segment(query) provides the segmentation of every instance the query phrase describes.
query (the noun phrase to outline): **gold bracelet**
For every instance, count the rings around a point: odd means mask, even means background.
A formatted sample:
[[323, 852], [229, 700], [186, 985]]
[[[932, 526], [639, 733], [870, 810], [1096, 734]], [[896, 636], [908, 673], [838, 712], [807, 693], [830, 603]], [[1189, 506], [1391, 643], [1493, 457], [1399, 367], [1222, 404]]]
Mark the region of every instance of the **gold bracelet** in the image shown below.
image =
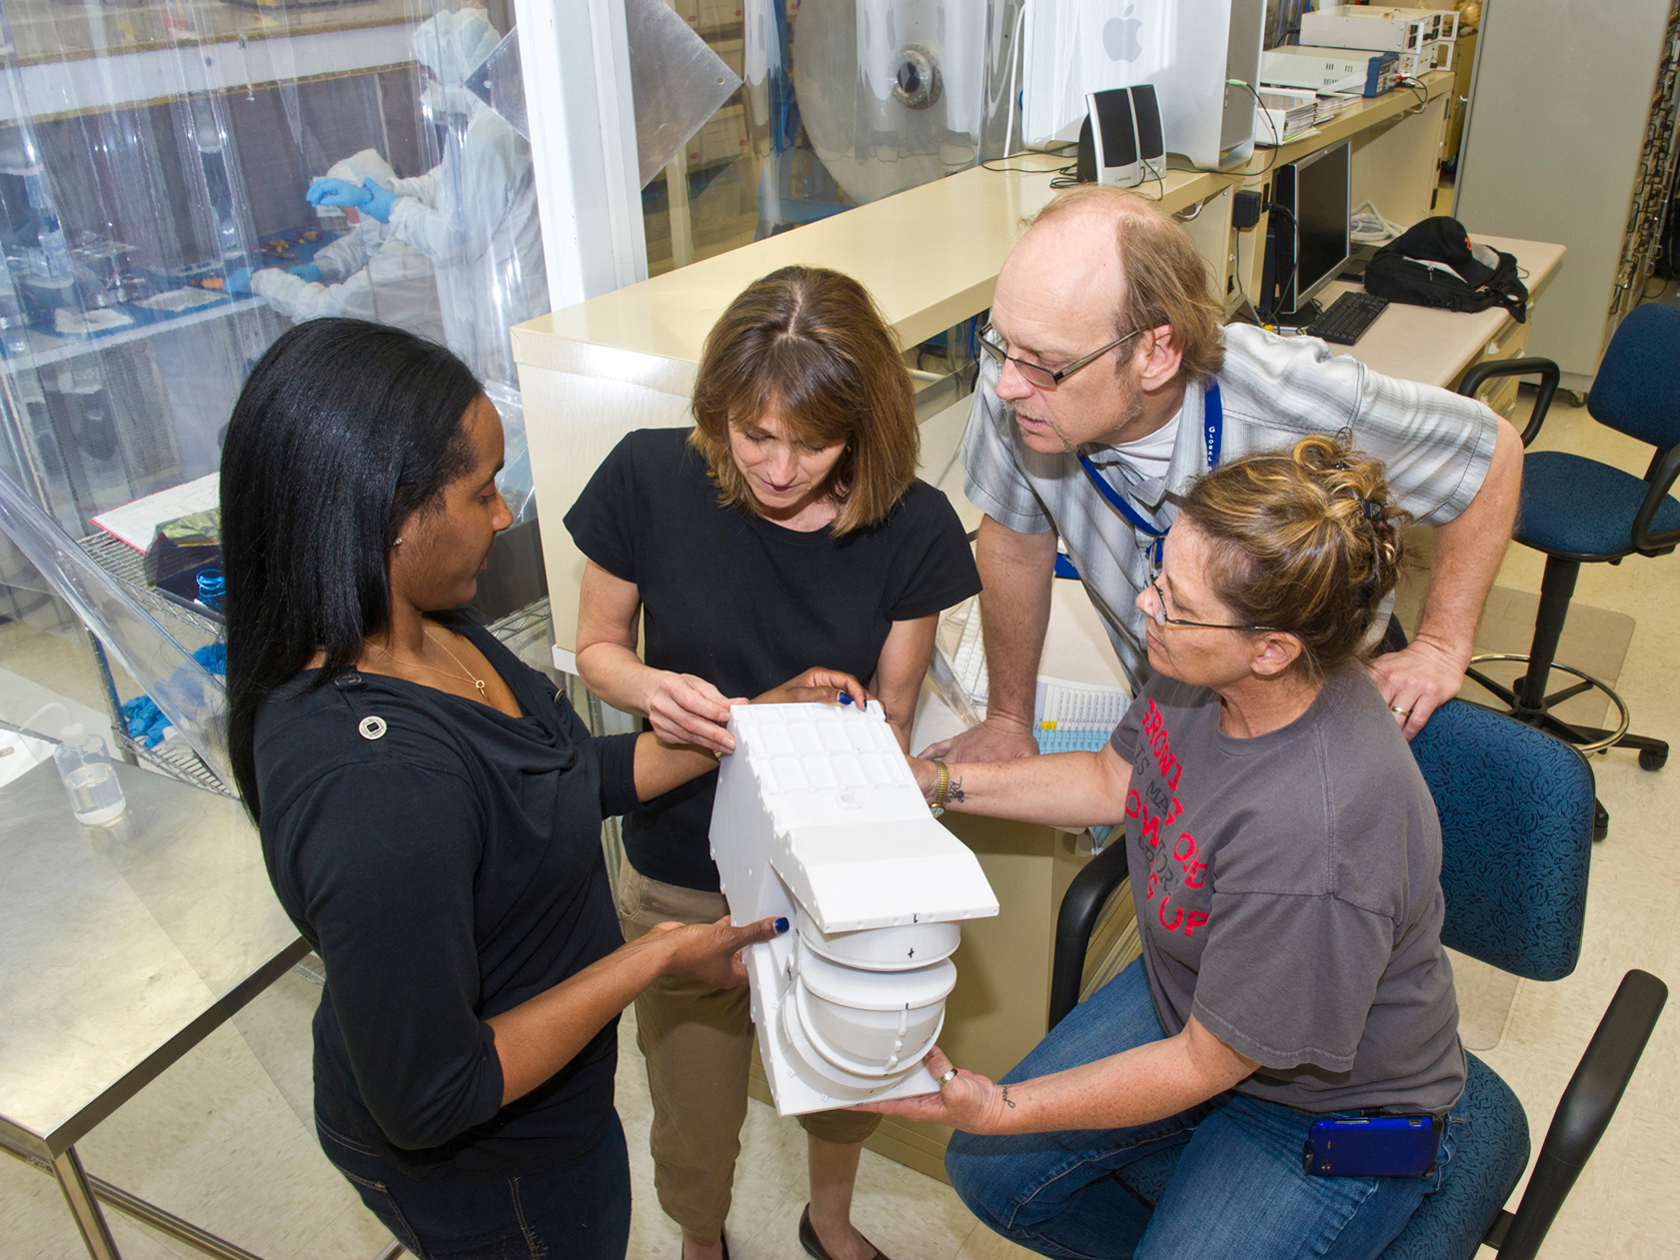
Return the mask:
[[950, 783], [950, 774], [948, 766], [944, 760], [935, 759], [934, 764], [937, 769], [937, 778], [934, 799], [930, 807], [931, 812], [934, 817], [942, 815], [945, 810]]

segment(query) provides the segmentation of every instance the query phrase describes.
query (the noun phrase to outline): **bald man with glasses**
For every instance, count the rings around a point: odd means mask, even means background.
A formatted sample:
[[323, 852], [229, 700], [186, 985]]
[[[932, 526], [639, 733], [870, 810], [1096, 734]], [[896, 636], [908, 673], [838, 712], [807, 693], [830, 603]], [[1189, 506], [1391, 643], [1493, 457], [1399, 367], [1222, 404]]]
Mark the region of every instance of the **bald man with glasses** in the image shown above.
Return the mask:
[[1512, 531], [1520, 482], [1521, 442], [1513, 428], [1481, 403], [1429, 386], [1382, 376], [1311, 338], [1284, 339], [1251, 326], [1226, 326], [1205, 265], [1182, 226], [1133, 193], [1089, 184], [1062, 194], [1040, 213], [1003, 265], [988, 325], [981, 331], [982, 372], [962, 449], [966, 494], [984, 513], [977, 546], [989, 682], [986, 721], [922, 754], [960, 760], [992, 760], [1034, 755], [1033, 707], [1059, 539], [1079, 573], [1135, 692], [1149, 676], [1142, 612], [1135, 606], [1177, 511], [1176, 498], [1195, 478], [1224, 459], [1290, 446], [1307, 434], [1350, 430], [1356, 446], [1383, 461], [1398, 504], [1434, 533], [1430, 579], [1418, 631], [1406, 648], [1375, 658], [1370, 671], [1408, 738], [1461, 686], [1481, 612]]

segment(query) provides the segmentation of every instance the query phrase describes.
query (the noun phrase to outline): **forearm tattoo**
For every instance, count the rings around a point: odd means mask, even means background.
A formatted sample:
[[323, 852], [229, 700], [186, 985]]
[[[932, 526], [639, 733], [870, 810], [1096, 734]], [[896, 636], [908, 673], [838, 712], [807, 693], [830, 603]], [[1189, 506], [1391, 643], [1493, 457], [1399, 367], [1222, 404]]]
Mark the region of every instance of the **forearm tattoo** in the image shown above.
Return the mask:
[[947, 793], [947, 801], [951, 803], [959, 803], [965, 801], [965, 796], [961, 779], [957, 778], [950, 782]]
[[1016, 1103], [1010, 1099], [1009, 1094], [1010, 1086], [1004, 1084], [1001, 1088], [1001, 1093], [1002, 1099], [1006, 1106], [1012, 1109], [1016, 1108]]

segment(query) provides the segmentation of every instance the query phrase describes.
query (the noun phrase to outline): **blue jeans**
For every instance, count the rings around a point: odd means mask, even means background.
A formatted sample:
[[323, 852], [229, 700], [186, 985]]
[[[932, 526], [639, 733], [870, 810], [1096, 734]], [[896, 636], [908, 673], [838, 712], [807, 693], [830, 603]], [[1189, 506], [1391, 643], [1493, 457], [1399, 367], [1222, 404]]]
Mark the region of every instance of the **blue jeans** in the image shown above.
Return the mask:
[[[1227, 1091], [1184, 1112], [1138, 1127], [998, 1137], [953, 1133], [945, 1162], [953, 1185], [974, 1214], [993, 1231], [1045, 1256], [1093, 1260], [1195, 1256], [1199, 1260], [1276, 1260], [1304, 1256], [1352, 1260], [1375, 1257], [1397, 1235], [1423, 1199], [1443, 1182], [1464, 1123], [1462, 1098], [1448, 1119], [1438, 1169], [1428, 1178], [1306, 1176], [1301, 1154], [1310, 1127], [1320, 1116]], [[1015, 1082], [1078, 1066], [1165, 1037], [1153, 1010], [1141, 959], [1068, 1015], [1003, 1081]]]
[[625, 1136], [615, 1112], [606, 1133], [588, 1154], [544, 1172], [503, 1180], [468, 1182], [437, 1175], [418, 1180], [406, 1176], [390, 1159], [317, 1121], [318, 1138], [329, 1159], [358, 1191], [363, 1201], [410, 1254], [426, 1260], [622, 1260], [626, 1254], [631, 1214], [631, 1192]]

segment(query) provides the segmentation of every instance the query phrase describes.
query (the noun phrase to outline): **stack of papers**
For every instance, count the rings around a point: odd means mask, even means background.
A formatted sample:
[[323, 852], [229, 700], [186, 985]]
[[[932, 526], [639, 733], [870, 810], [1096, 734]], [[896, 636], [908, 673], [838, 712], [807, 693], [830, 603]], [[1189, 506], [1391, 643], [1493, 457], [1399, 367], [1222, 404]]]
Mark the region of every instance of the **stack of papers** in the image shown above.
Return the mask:
[[219, 507], [219, 473], [210, 473], [203, 477], [176, 487], [150, 495], [92, 518], [93, 524], [137, 550], [144, 552], [151, 544], [158, 525], [185, 516]]
[[1260, 145], [1286, 143], [1310, 131], [1319, 120], [1317, 94], [1311, 91], [1268, 88], [1257, 93], [1260, 105], [1255, 124], [1255, 144]]
[[1357, 93], [1320, 92], [1317, 96], [1316, 122], [1321, 125], [1359, 102], [1363, 98]]

